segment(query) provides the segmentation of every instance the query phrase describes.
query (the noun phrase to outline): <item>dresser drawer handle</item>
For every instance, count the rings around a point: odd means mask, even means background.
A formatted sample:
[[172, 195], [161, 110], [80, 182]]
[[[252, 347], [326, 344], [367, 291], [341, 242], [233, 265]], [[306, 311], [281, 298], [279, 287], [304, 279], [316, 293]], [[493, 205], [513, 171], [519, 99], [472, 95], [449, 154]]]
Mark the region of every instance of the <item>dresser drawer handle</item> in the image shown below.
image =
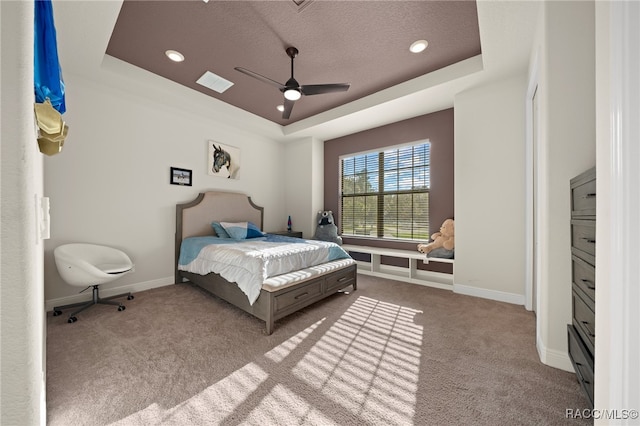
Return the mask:
[[586, 241], [587, 243], [594, 244], [596, 243], [596, 240], [594, 239], [583, 237], [582, 239]]
[[339, 280], [338, 278], [338, 282], [342, 282], [348, 280], [349, 278], [349, 276], [345, 276], [341, 277]]
[[591, 198], [595, 198], [596, 197], [596, 193], [588, 193], [584, 195], [583, 194], [582, 198], [587, 199]]
[[595, 334], [591, 332], [590, 328], [587, 326], [589, 326], [589, 322], [587, 321], [581, 321], [585, 326], [587, 329], [587, 334], [591, 337], [595, 337]]
[[581, 279], [582, 282], [586, 285], [588, 289], [593, 290], [595, 290], [595, 286], [589, 284], [593, 284], [592, 281], [585, 279]]
[[308, 295], [308, 292], [305, 292], [296, 296], [295, 297], [296, 300], [304, 296]]
[[580, 367], [584, 366], [581, 363], [577, 362], [575, 362], [575, 363], [578, 368], [577, 370], [580, 381], [581, 381], [586, 384], [590, 384], [590, 382], [585, 379]]

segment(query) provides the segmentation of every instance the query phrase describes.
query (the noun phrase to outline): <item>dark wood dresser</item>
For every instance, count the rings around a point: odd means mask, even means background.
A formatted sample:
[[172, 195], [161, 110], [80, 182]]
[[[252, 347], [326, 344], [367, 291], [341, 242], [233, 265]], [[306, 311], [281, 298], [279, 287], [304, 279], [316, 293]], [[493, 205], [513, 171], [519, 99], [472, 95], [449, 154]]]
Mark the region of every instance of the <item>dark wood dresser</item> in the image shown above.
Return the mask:
[[593, 408], [594, 396], [594, 362], [595, 330], [595, 242], [596, 218], [596, 172], [594, 167], [570, 180], [571, 198], [571, 230], [572, 290], [572, 324], [568, 324], [568, 347], [569, 355], [578, 379]]

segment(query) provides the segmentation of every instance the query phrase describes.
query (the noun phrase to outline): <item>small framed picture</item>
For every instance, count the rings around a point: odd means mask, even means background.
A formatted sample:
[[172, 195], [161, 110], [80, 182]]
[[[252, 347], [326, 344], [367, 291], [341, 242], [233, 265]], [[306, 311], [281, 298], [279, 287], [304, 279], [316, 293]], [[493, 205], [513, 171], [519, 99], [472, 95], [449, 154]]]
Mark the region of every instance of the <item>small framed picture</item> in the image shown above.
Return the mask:
[[185, 169], [172, 167], [171, 166], [170, 183], [176, 185], [192, 186], [192, 170]]

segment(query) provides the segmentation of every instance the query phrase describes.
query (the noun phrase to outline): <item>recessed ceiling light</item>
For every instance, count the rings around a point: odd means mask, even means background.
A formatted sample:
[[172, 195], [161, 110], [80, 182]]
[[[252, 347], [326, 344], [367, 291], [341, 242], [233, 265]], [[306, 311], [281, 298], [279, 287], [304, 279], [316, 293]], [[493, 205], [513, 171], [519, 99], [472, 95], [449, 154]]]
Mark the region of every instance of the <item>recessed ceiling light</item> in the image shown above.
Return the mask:
[[167, 50], [165, 53], [167, 57], [171, 60], [176, 62], [180, 62], [184, 61], [184, 57], [180, 52], [173, 50]]
[[427, 48], [428, 44], [429, 43], [425, 40], [418, 40], [414, 42], [410, 46], [409, 50], [414, 53], [419, 53], [423, 51]]
[[276, 108], [278, 111], [283, 112], [284, 110], [284, 105], [277, 105]]

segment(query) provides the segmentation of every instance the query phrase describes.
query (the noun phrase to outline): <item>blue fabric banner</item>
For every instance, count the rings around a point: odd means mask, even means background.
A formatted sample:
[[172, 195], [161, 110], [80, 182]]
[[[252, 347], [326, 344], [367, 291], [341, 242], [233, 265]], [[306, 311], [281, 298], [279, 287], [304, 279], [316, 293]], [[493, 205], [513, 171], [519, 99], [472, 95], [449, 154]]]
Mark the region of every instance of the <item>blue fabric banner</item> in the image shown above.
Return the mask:
[[54, 23], [53, 10], [51, 0], [35, 0], [34, 45], [34, 85], [36, 102], [42, 103], [48, 98], [55, 109], [62, 114], [66, 111], [65, 98], [65, 88], [58, 56], [56, 34]]

